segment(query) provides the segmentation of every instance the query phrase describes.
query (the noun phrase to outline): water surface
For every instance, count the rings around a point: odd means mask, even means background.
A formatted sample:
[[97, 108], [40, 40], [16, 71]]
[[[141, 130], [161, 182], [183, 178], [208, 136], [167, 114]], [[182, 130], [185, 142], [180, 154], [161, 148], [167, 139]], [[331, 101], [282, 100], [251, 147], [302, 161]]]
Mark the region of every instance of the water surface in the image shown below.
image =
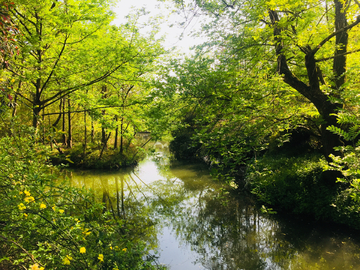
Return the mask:
[[167, 265], [173, 270], [189, 270], [202, 269], [220, 270], [305, 269], [360, 269], [360, 247], [357, 233], [346, 231], [342, 228], [335, 228], [325, 224], [310, 223], [304, 220], [283, 216], [262, 214], [250, 199], [233, 194], [212, 179], [206, 167], [201, 164], [188, 164], [177, 162], [170, 162], [166, 155], [159, 152], [141, 162], [136, 168], [115, 172], [92, 172], [85, 171], [72, 173], [72, 184], [94, 189], [104, 203], [120, 216], [146, 214], [156, 223], [154, 233], [150, 237], [157, 247], [153, 252], [158, 252], [160, 263]]

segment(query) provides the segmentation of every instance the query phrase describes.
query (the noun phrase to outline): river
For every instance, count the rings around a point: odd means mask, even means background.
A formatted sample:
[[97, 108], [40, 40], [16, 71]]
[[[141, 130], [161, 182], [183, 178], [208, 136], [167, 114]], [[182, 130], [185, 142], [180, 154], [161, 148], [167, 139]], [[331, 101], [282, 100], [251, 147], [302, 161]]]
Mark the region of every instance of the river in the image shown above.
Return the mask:
[[135, 168], [114, 172], [75, 171], [71, 173], [73, 185], [93, 188], [104, 202], [111, 205], [112, 209], [122, 216], [141, 214], [149, 216], [156, 224], [153, 235], [149, 237], [154, 245], [154, 251], [159, 257], [159, 262], [168, 266], [172, 270], [192, 270], [207, 269], [216, 270], [307, 269], [360, 269], [360, 242], [357, 233], [332, 226], [281, 215], [263, 214], [248, 197], [236, 195], [212, 179], [204, 164], [171, 162], [165, 152], [158, 152], [144, 160]]

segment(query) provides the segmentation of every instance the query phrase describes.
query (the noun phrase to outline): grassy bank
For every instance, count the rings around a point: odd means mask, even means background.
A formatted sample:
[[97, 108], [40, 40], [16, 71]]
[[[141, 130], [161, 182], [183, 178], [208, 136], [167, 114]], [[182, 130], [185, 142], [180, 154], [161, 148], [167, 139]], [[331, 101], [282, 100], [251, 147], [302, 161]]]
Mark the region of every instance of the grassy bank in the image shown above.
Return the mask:
[[93, 169], [116, 170], [122, 168], [136, 165], [139, 161], [145, 157], [145, 149], [131, 145], [125, 149], [121, 153], [119, 149], [109, 148], [104, 148], [95, 144], [87, 147], [85, 152], [82, 144], [77, 144], [70, 148], [62, 148], [60, 152], [56, 150], [52, 151], [50, 155], [50, 159], [53, 164], [56, 165], [64, 164], [68, 166], [73, 168], [88, 169]]

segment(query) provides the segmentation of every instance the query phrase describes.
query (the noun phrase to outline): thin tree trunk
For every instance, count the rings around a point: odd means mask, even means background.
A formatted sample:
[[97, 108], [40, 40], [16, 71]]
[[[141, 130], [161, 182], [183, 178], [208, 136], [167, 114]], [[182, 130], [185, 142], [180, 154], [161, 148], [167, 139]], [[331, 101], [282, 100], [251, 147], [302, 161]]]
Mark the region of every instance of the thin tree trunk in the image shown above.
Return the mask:
[[12, 117], [15, 117], [17, 110], [17, 100], [18, 96], [16, 93], [15, 95], [13, 104]]
[[[115, 133], [114, 144], [114, 149], [117, 149], [118, 145], [118, 125], [116, 125]], [[118, 120], [118, 116], [116, 114], [115, 118], [116, 124]]]
[[123, 143], [123, 131], [124, 133], [123, 128], [123, 123], [124, 119], [122, 116], [121, 120], [120, 131], [120, 154], [123, 155], [123, 148], [124, 150]]
[[70, 96], [68, 99], [68, 133], [67, 144], [68, 148], [72, 148], [72, 131], [71, 114], [71, 107]]
[[62, 142], [64, 147], [67, 146], [66, 131], [66, 116], [65, 112], [66, 100], [67, 99], [63, 98], [62, 105]]
[[102, 134], [101, 143], [106, 150], [107, 148], [107, 142], [106, 129], [104, 128], [102, 128]]
[[86, 115], [87, 113], [88, 112], [84, 111], [84, 142], [83, 147], [84, 147], [83, 151], [83, 155], [84, 159], [86, 157], [87, 141], [87, 124], [86, 126], [87, 117]]
[[102, 158], [103, 152], [105, 149], [108, 141], [111, 135], [111, 132], [110, 132], [104, 143], [99, 156], [99, 160]]
[[42, 143], [45, 144], [45, 134], [46, 130], [45, 125], [45, 110], [44, 108], [44, 113], [42, 115], [42, 121], [43, 125], [42, 132]]
[[95, 135], [94, 122], [92, 117], [91, 120], [91, 143], [94, 143], [95, 139]]

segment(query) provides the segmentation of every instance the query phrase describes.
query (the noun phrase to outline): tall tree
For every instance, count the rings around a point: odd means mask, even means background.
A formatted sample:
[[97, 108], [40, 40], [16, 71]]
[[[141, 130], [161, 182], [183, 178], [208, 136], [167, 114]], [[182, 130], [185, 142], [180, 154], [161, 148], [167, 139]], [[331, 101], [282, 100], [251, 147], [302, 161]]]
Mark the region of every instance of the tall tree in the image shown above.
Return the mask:
[[18, 94], [22, 102], [32, 109], [34, 127], [38, 126], [40, 112], [46, 107], [58, 102], [63, 98], [74, 92], [87, 86], [98, 82], [116, 72], [130, 60], [138, 55], [136, 48], [132, 46], [131, 41], [124, 37], [114, 39], [114, 36], [122, 36], [118, 28], [109, 26], [112, 16], [109, 6], [109, 1], [97, 0], [55, 2], [51, 0], [44, 1], [24, 1], [11, 11], [14, 20], [23, 34], [20, 41], [22, 52], [17, 61], [13, 62], [8, 68], [9, 72], [23, 82], [22, 86]]
[[269, 1], [265, 0], [255, 1], [232, 1], [228, 0], [210, 1], [174, 1], [185, 10], [201, 10], [213, 19], [204, 29], [208, 31], [212, 44], [216, 43], [218, 52], [224, 51], [228, 59], [236, 59], [244, 61], [256, 68], [259, 62], [262, 69], [269, 68], [269, 76], [273, 76], [274, 66], [284, 82], [303, 96], [315, 107], [321, 118], [320, 130], [324, 153], [327, 158], [334, 151], [334, 147], [341, 143], [338, 136], [333, 135], [327, 128], [333, 125], [337, 125], [335, 114], [343, 105], [341, 97], [347, 86], [346, 75], [348, 54], [359, 52], [359, 43], [355, 35], [360, 19], [357, 15], [360, 9], [359, 3], [355, 1], [334, 0], [333, 2], [327, 1]]

